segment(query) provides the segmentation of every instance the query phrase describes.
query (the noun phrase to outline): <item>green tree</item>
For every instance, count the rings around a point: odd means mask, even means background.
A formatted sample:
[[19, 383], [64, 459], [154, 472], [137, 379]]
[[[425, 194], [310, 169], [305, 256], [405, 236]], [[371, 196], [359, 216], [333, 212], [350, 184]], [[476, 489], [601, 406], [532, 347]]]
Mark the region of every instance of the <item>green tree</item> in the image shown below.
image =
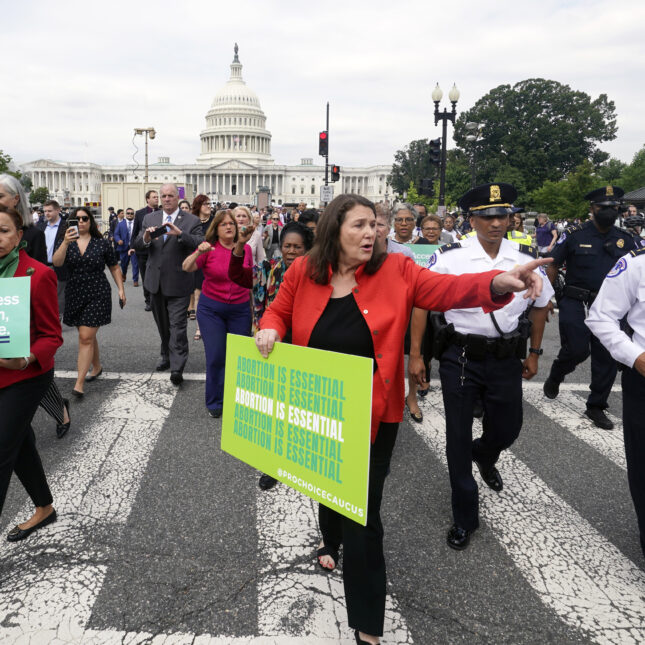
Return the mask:
[[615, 158], [612, 158], [597, 168], [597, 173], [599, 178], [603, 184], [619, 184], [621, 177], [627, 166], [627, 164]]
[[40, 187], [33, 190], [30, 194], [29, 199], [30, 203], [35, 204], [42, 204], [49, 199], [49, 190], [45, 187]]
[[640, 188], [645, 187], [645, 146], [643, 146], [635, 155], [630, 165], [626, 166], [620, 178], [616, 183], [627, 192]]
[[0, 150], [0, 173], [6, 173], [11, 175], [19, 179], [22, 175], [19, 171], [14, 171], [10, 170], [12, 159], [10, 155], [4, 153], [4, 151]]
[[22, 185], [26, 193], [28, 193], [32, 190], [33, 186], [33, 183], [31, 179], [28, 175], [22, 175], [20, 178], [20, 182]]
[[459, 198], [471, 188], [471, 161], [470, 156], [460, 149], [452, 149], [447, 151], [446, 172], [446, 204], [448, 209], [451, 210], [455, 207]]
[[547, 180], [540, 188], [530, 193], [528, 201], [537, 211], [544, 212], [556, 219], [570, 219], [583, 216], [588, 212], [589, 202], [584, 197], [587, 193], [603, 183], [597, 174], [591, 161], [584, 161], [576, 170], [560, 181]]
[[517, 186], [521, 201], [525, 196], [525, 191], [535, 191], [546, 181], [558, 181], [572, 172], [585, 160], [592, 160], [595, 165], [601, 165], [609, 156], [597, 148], [598, 143], [615, 139], [617, 130], [615, 106], [604, 93], [594, 100], [584, 92], [572, 90], [569, 86], [550, 80], [536, 78], [522, 81], [514, 85], [500, 85], [481, 98], [470, 110], [461, 113], [455, 125], [454, 140], [461, 149], [468, 150], [466, 122], [483, 123], [482, 137], [478, 143], [477, 165], [479, 178], [485, 182], [500, 181], [504, 178], [514, 177], [517, 182], [521, 175], [521, 186]]
[[395, 154], [391, 173], [388, 177], [388, 182], [398, 194], [403, 194], [408, 189], [411, 182], [417, 191], [421, 188], [421, 179], [434, 177], [435, 169], [430, 161], [430, 150], [428, 141], [424, 139], [412, 141], [401, 150], [398, 150]]

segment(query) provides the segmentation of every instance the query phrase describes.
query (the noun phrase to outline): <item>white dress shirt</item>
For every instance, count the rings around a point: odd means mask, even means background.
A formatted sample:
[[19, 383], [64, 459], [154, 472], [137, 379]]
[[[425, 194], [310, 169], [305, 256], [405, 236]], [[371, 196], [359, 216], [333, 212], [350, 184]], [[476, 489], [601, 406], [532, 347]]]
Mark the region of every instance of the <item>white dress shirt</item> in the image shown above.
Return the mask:
[[[598, 338], [614, 359], [632, 368], [637, 357], [645, 351], [645, 252], [632, 251], [621, 258], [607, 275], [590, 310], [585, 322], [594, 335]], [[631, 339], [620, 327], [619, 321], [627, 314], [627, 323], [634, 331]]]
[[[486, 253], [476, 236], [460, 241], [460, 246], [446, 251], [437, 250], [429, 260], [428, 268], [439, 273], [457, 275], [468, 273], [480, 273], [492, 270], [507, 271], [534, 259], [531, 255], [521, 250], [519, 244], [503, 238], [496, 258], [492, 258]], [[465, 309], [453, 309], [445, 312], [446, 321], [453, 324], [456, 331], [463, 334], [480, 334], [494, 339], [500, 336], [490, 315], [484, 313], [481, 307]], [[517, 327], [519, 318], [532, 301], [523, 297], [525, 292], [514, 293], [513, 300], [499, 310], [494, 312], [495, 320], [504, 333], [513, 332]], [[534, 270], [543, 278], [543, 287], [541, 295], [535, 302], [535, 306], [542, 307], [547, 305], [554, 292], [545, 272], [539, 269]]]

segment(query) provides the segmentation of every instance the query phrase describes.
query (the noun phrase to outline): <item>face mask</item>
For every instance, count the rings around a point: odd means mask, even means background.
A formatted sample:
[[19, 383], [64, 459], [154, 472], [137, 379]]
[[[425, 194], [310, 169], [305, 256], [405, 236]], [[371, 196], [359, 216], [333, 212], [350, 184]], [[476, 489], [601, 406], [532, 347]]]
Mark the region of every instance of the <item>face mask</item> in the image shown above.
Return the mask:
[[612, 226], [617, 218], [617, 211], [612, 208], [603, 207], [594, 215], [594, 219], [599, 226], [603, 228]]

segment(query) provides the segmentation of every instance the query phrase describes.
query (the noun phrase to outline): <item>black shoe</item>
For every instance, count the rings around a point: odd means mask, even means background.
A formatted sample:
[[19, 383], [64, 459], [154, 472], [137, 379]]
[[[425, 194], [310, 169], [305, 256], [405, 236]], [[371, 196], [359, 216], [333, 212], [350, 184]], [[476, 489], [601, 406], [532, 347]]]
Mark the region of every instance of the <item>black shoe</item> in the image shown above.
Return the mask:
[[426, 397], [430, 390], [430, 387], [429, 387], [425, 389], [421, 389], [417, 390], [417, 395], [421, 397]]
[[478, 400], [474, 403], [473, 408], [473, 417], [476, 418], [482, 418], [484, 412], [483, 408], [483, 404], [481, 400]]
[[144, 311], [149, 312], [153, 311], [152, 310], [152, 308], [150, 304], [148, 303], [146, 303], [144, 307]]
[[456, 550], [463, 550], [468, 546], [470, 537], [474, 531], [474, 529], [470, 531], [462, 528], [455, 524], [452, 525], [447, 535], [447, 542], [448, 546]]
[[7, 540], [11, 542], [16, 542], [25, 539], [32, 533], [37, 530], [55, 522], [58, 518], [55, 509], [52, 513], [40, 522], [32, 527], [27, 529], [22, 529], [18, 526], [16, 526], [7, 534]]
[[79, 399], [83, 397], [84, 396], [84, 392], [81, 392], [75, 389], [72, 390], [72, 395]]
[[70, 419], [67, 423], [57, 424], [56, 429], [57, 438], [62, 438], [66, 434], [70, 427], [71, 419], [69, 408], [69, 399], [63, 399], [64, 407], [66, 408], [68, 416]]
[[184, 381], [183, 376], [181, 371], [172, 371], [170, 375], [170, 381], [175, 385], [179, 385]]
[[614, 429], [614, 424], [607, 416], [601, 408], [593, 407], [587, 407], [585, 414], [587, 417], [593, 421], [594, 425], [602, 429], [610, 430]]
[[354, 632], [356, 643], [358, 645], [370, 645], [370, 643], [361, 639], [359, 634], [359, 630], [355, 629]]
[[410, 415], [411, 418], [417, 423], [421, 423], [423, 420], [423, 414], [420, 410], [418, 414], [412, 412], [406, 400], [406, 405], [408, 408]]
[[168, 359], [161, 359], [159, 363], [156, 366], [156, 371], [163, 371], [167, 370], [170, 366], [170, 363]]
[[217, 409], [213, 410], [209, 409], [208, 412], [210, 417], [215, 418], [221, 418], [222, 414], [222, 409]]
[[475, 458], [473, 460], [477, 467], [484, 482], [494, 491], [499, 492], [503, 489], [503, 481], [499, 472], [495, 466], [493, 466], [486, 470], [480, 464]]
[[545, 396], [550, 399], [554, 399], [558, 396], [560, 383], [556, 381], [549, 376], [544, 383], [543, 388]]
[[274, 487], [277, 483], [277, 479], [274, 478], [266, 474], [262, 474], [260, 478], [258, 483], [259, 487], [263, 490], [268, 490]]
[[99, 371], [99, 372], [94, 375], [90, 375], [86, 376], [85, 381], [86, 382], [91, 382], [99, 378], [103, 372], [102, 367]]

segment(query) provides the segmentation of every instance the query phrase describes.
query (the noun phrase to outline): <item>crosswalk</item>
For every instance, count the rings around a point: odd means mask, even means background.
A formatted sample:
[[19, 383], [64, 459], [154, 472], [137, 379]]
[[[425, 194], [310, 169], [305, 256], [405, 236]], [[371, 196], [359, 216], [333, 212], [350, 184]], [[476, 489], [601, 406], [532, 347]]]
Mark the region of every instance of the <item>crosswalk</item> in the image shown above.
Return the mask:
[[[129, 521], [152, 454], [180, 392], [160, 374], [106, 373], [102, 378], [107, 392], [94, 415], [78, 428], [65, 458], [47, 468], [60, 519], [57, 523], [16, 545], [0, 541], [0, 643], [134, 643], [214, 645], [227, 644], [279, 645], [353, 643], [353, 635], [347, 624], [341, 573], [323, 574], [312, 557], [319, 537], [315, 503], [281, 484], [267, 493], [255, 488], [255, 507], [248, 533], [257, 536], [257, 571], [249, 572], [249, 579], [256, 588], [257, 600], [252, 633], [223, 633], [216, 623], [199, 632], [165, 628], [161, 633], [123, 628], [118, 620], [105, 629], [94, 628], [91, 618], [99, 607], [101, 592], [110, 568], [119, 560], [120, 537]], [[499, 465], [506, 486], [499, 495], [480, 485], [481, 531], [490, 531], [537, 598], [584, 642], [616, 645], [645, 643], [645, 573], [642, 560], [630, 559], [569, 502], [550, 487], [513, 449], [504, 453]], [[556, 401], [545, 400], [538, 383], [527, 383], [524, 390], [525, 406], [547, 417], [576, 442], [594, 450], [602, 459], [625, 471], [620, 419], [614, 432], [600, 431], [584, 416], [583, 385], [567, 384]], [[409, 425], [418, 435], [429, 455], [445, 465], [445, 420], [440, 391], [432, 390], [422, 403], [424, 423]], [[388, 594], [384, 643], [403, 645], [426, 642], [422, 634], [413, 634], [394, 584]], [[10, 516], [1, 518], [2, 532], [30, 514], [29, 503]], [[187, 375], [185, 388], [193, 387], [200, 398], [202, 375]], [[90, 538], [98, 532], [109, 537], [97, 544]], [[413, 471], [390, 476], [415, 478]], [[257, 475], [242, 465], [245, 478]], [[475, 433], [481, 431], [481, 423], [475, 422]], [[211, 449], [219, 450], [214, 436]], [[60, 372], [60, 379], [74, 375]]]

